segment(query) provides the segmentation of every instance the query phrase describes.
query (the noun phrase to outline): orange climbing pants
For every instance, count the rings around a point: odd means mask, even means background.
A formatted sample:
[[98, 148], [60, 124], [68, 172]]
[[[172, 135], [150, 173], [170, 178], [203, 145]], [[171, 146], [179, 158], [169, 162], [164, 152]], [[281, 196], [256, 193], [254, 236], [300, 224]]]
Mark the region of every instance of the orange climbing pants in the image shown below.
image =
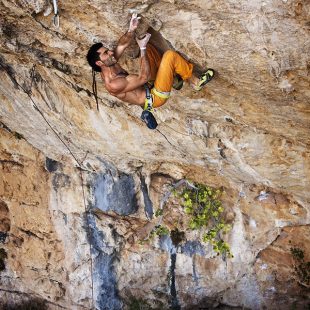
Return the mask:
[[173, 83], [174, 75], [178, 74], [185, 80], [189, 79], [192, 75], [193, 65], [187, 61], [180, 55], [176, 52], [171, 50], [167, 50], [162, 57], [154, 46], [148, 43], [146, 51], [150, 67], [151, 81], [154, 81], [154, 87], [150, 90], [153, 98], [153, 106], [154, 108], [158, 107], [162, 105], [168, 100]]

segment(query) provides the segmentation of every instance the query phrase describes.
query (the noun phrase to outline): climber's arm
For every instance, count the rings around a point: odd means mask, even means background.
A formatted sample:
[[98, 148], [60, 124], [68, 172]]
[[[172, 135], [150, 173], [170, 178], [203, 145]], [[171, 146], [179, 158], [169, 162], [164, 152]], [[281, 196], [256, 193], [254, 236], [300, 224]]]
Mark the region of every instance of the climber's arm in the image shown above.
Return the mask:
[[137, 15], [138, 14], [134, 13], [131, 18], [129, 28], [127, 32], [119, 39], [117, 46], [114, 51], [114, 57], [118, 60], [122, 55], [124, 51], [130, 44], [132, 40], [135, 36], [135, 31], [137, 28], [139, 23], [139, 19], [142, 17], [137, 17]]
[[118, 44], [114, 51], [114, 56], [116, 60], [120, 60], [119, 59], [122, 55], [125, 50], [130, 44], [132, 40], [135, 36], [135, 34], [134, 32], [130, 32], [128, 31], [119, 39]]
[[129, 92], [138, 88], [143, 85], [149, 80], [150, 76], [150, 68], [145, 49], [143, 49], [142, 51], [141, 49], [140, 64], [140, 71], [138, 75], [132, 74], [129, 75], [125, 78], [119, 78], [115, 79], [109, 84], [108, 89], [111, 94], [116, 95], [123, 93]]
[[130, 74], [125, 78], [121, 78], [115, 79], [108, 85], [106, 84], [107, 89], [111, 94], [116, 95], [134, 90], [146, 83], [150, 77], [150, 67], [146, 51], [146, 46], [152, 34], [146, 33], [142, 39], [136, 39], [137, 42], [140, 48], [140, 71], [138, 75]]

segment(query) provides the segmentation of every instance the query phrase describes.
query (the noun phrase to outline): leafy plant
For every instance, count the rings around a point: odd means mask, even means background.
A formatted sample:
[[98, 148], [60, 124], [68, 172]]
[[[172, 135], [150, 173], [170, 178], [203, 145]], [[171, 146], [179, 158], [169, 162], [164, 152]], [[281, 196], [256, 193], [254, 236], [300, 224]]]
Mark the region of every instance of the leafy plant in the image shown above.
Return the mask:
[[155, 217], [159, 217], [159, 216], [163, 215], [163, 209], [157, 209], [155, 213]]
[[157, 225], [151, 232], [150, 234], [150, 238], [154, 238], [156, 236], [161, 236], [168, 235], [170, 231], [169, 230], [167, 227], [161, 225]]
[[[222, 236], [230, 231], [231, 225], [226, 222], [223, 215], [224, 208], [220, 199], [223, 190], [213, 188], [202, 184], [195, 183], [193, 184], [188, 181], [183, 179], [176, 183], [171, 191], [165, 194], [162, 201], [159, 209], [155, 213], [155, 217], [161, 217], [160, 221], [163, 220], [164, 211], [164, 207], [172, 193], [175, 198], [177, 198], [178, 202], [183, 208], [184, 212], [188, 217], [188, 229], [193, 230], [206, 230], [202, 237], [202, 241], [209, 243], [213, 246], [213, 250], [219, 255], [220, 254], [224, 257], [233, 257], [228, 243], [223, 240]], [[178, 245], [185, 240], [185, 231], [181, 231], [176, 227], [170, 231], [168, 228], [158, 224], [152, 231], [147, 239], [140, 241], [141, 244], [157, 236], [168, 235], [169, 233], [174, 245]]]
[[213, 250], [219, 254], [225, 255], [229, 257], [233, 257], [228, 244], [222, 240], [221, 235], [226, 233], [231, 229], [231, 225], [225, 223], [223, 216], [224, 208], [220, 199], [222, 192], [220, 189], [215, 189], [202, 184], [194, 184], [194, 186], [182, 188], [184, 189], [175, 193], [176, 197], [180, 198], [185, 213], [190, 217], [189, 222], [189, 228], [193, 230], [206, 229], [207, 231], [202, 238], [203, 241], [212, 244]]
[[310, 260], [309, 262], [305, 262], [304, 256], [304, 252], [301, 248], [293, 247], [289, 248], [294, 260], [294, 269], [297, 277], [300, 284], [305, 286], [308, 287], [310, 286]]

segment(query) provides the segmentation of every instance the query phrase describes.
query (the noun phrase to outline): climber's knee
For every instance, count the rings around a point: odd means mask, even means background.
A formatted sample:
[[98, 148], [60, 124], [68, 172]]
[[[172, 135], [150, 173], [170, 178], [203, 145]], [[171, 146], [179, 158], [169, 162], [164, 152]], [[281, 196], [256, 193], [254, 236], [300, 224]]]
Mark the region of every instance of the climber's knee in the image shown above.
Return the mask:
[[154, 96], [154, 100], [153, 105], [154, 108], [157, 108], [165, 104], [168, 99], [160, 98], [156, 96]]
[[169, 61], [170, 60], [174, 59], [174, 58], [177, 53], [175, 51], [171, 50], [167, 50], [163, 55], [163, 60]]

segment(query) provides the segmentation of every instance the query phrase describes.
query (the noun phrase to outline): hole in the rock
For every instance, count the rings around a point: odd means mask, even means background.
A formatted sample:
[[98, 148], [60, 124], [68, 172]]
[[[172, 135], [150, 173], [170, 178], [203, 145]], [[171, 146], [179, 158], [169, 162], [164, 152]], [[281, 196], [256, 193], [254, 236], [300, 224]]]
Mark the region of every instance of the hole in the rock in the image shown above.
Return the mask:
[[6, 203], [5, 202], [0, 200], [0, 230], [3, 235], [2, 236], [3, 238], [6, 234], [6, 231], [7, 233], [10, 229], [10, 222], [9, 213], [9, 209]]

